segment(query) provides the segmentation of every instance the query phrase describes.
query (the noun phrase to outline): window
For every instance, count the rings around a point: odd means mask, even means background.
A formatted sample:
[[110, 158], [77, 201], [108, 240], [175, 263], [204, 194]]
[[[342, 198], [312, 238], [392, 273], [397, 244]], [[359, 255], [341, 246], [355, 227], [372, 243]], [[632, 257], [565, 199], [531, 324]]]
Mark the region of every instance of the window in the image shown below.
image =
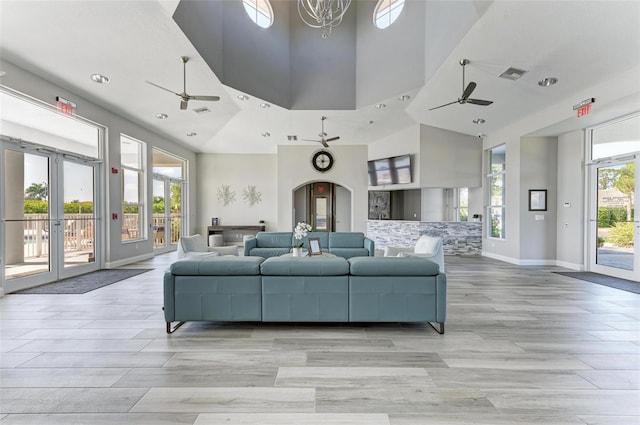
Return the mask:
[[177, 244], [185, 226], [186, 215], [185, 206], [186, 184], [187, 164], [186, 160], [153, 147], [152, 151], [153, 187], [153, 212], [151, 228], [153, 232], [154, 248], [158, 249]]
[[458, 221], [463, 222], [469, 221], [468, 218], [469, 207], [468, 206], [468, 188], [458, 188]]
[[390, 26], [399, 16], [404, 6], [404, 0], [379, 0], [374, 10], [373, 20], [376, 27], [380, 29], [384, 29]]
[[488, 233], [487, 237], [505, 239], [505, 183], [506, 161], [506, 146], [502, 145], [488, 150], [488, 166], [487, 183], [489, 204], [487, 208], [488, 225], [487, 229]]
[[120, 144], [121, 150], [122, 184], [122, 241], [135, 240], [139, 240], [146, 237], [144, 222], [145, 200], [145, 171], [144, 167], [145, 163], [146, 147], [144, 143], [121, 134], [121, 140]]
[[268, 28], [272, 25], [274, 20], [273, 18], [274, 14], [271, 6], [269, 0], [243, 0], [243, 4], [246, 12], [254, 23], [262, 28]]

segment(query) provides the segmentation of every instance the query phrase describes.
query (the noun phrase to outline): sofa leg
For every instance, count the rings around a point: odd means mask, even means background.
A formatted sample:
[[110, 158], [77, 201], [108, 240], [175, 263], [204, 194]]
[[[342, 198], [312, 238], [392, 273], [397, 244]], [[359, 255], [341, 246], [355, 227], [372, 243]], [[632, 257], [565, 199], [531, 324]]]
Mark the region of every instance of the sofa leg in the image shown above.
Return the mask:
[[172, 328], [171, 325], [172, 322], [166, 322], [166, 330], [167, 334], [170, 334], [174, 332], [179, 328], [186, 322], [182, 321], [179, 321], [176, 326]]
[[428, 322], [430, 326], [440, 334], [444, 334], [445, 332], [444, 323], [439, 322], [435, 323], [433, 322]]

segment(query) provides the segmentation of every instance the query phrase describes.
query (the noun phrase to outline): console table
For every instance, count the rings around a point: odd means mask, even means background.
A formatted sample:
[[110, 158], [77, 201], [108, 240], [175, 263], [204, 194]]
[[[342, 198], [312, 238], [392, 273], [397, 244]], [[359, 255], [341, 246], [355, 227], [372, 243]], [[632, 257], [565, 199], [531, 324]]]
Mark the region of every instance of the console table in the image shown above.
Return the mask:
[[223, 239], [225, 243], [236, 244], [242, 244], [244, 234], [245, 235], [254, 235], [258, 232], [265, 231], [265, 225], [232, 225], [224, 226], [219, 225], [215, 226], [207, 226], [207, 244], [210, 235], [219, 234], [223, 235]]

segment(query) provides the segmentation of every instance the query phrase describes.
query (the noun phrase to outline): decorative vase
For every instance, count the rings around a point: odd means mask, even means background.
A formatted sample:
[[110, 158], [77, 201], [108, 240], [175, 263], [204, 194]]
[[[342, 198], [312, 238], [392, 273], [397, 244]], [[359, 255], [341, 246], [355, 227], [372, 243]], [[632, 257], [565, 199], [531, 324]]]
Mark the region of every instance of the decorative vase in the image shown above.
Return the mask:
[[295, 257], [300, 257], [302, 252], [302, 248], [300, 247], [293, 247], [292, 250], [292, 255]]

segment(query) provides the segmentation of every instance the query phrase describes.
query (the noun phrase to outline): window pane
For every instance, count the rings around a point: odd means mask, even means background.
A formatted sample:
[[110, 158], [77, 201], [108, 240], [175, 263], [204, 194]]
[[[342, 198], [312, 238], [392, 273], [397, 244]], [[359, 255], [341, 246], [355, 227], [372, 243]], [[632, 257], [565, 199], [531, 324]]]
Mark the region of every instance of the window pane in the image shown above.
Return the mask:
[[489, 180], [490, 182], [490, 188], [491, 192], [490, 203], [493, 206], [504, 205], [504, 196], [503, 185], [504, 175], [501, 174], [499, 175], [490, 176]]
[[636, 152], [640, 152], [640, 115], [592, 130], [592, 159], [604, 158]]
[[123, 172], [123, 203], [127, 204], [128, 203], [137, 204], [141, 203], [140, 200], [140, 181], [141, 173], [132, 170], [124, 169]]
[[142, 144], [139, 142], [127, 137], [123, 135], [121, 137], [121, 164], [124, 166], [130, 167], [138, 169], [142, 169]]
[[490, 216], [491, 232], [490, 236], [496, 238], [505, 238], [504, 219], [504, 215], [505, 209], [501, 208], [491, 207], [490, 210]]
[[142, 209], [141, 207], [137, 206], [132, 206], [126, 205], [123, 206], [122, 235], [122, 240], [135, 239], [141, 238]]

